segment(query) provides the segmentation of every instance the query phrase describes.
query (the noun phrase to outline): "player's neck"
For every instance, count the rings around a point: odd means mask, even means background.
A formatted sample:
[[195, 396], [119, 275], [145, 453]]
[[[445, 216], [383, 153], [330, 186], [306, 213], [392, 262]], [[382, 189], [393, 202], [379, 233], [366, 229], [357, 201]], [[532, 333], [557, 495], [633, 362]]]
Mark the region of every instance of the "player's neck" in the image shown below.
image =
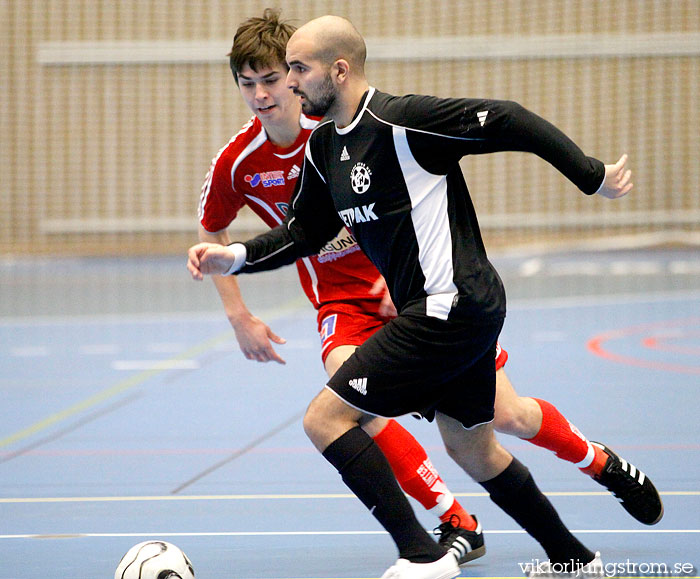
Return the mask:
[[280, 147], [285, 148], [294, 144], [298, 137], [301, 131], [301, 127], [299, 123], [299, 117], [297, 116], [292, 123], [291, 119], [290, 122], [283, 125], [269, 125], [263, 124], [269, 140], [274, 144]]
[[369, 86], [364, 78], [353, 83], [346, 90], [333, 110], [329, 112], [337, 127], [341, 129], [349, 125], [352, 121], [363, 100], [365, 93], [369, 88]]

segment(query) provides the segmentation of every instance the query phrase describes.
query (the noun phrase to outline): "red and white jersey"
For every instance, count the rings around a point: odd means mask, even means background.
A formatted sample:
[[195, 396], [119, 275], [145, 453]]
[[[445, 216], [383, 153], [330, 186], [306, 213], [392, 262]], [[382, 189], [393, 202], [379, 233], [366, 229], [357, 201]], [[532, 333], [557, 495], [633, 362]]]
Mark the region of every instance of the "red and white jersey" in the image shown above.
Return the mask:
[[[271, 143], [258, 117], [253, 117], [214, 158], [204, 183], [200, 199], [198, 214], [202, 227], [209, 232], [218, 232], [228, 227], [243, 206], [247, 205], [271, 228], [281, 223], [286, 215], [288, 204], [303, 166], [305, 144], [318, 121], [302, 115], [300, 119], [301, 132], [291, 147], [283, 148]], [[368, 292], [380, 274], [360, 249], [351, 233], [344, 227], [334, 239], [325, 246], [318, 255], [298, 260], [297, 266], [302, 287], [315, 309], [326, 303], [359, 299], [380, 301]]]

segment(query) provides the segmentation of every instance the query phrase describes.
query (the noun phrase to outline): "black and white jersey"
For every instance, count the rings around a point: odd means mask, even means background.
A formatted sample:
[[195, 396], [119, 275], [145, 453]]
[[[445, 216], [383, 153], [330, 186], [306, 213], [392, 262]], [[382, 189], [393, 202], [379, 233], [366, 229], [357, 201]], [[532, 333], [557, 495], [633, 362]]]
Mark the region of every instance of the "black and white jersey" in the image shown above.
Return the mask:
[[514, 102], [471, 99], [445, 99], [421, 95], [394, 96], [369, 89], [350, 125], [340, 129], [331, 121], [320, 122], [309, 138], [300, 186], [293, 199], [286, 224], [246, 243], [247, 257], [242, 273], [270, 269], [304, 255], [313, 254], [345, 224], [352, 232], [357, 242], [387, 280], [391, 296], [399, 311], [408, 303], [425, 300], [425, 314], [446, 320], [454, 304], [459, 303], [459, 311], [478, 320], [505, 316], [505, 294], [499, 277], [486, 255], [475, 213], [459, 162], [463, 156], [501, 151], [524, 151], [534, 153], [552, 164], [584, 192], [591, 195], [601, 186], [604, 176], [604, 164], [586, 155], [557, 128]]

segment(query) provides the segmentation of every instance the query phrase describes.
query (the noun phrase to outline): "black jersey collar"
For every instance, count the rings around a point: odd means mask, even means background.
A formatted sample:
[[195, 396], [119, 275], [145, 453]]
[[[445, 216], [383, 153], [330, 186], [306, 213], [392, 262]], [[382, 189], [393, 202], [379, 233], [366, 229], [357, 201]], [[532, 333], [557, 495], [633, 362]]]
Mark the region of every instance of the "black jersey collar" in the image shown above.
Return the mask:
[[361, 103], [356, 112], [351, 123], [345, 127], [341, 129], [336, 126], [336, 132], [341, 135], [349, 133], [359, 122], [365, 109], [366, 109], [370, 101], [376, 90], [375, 88], [370, 86], [363, 96]]

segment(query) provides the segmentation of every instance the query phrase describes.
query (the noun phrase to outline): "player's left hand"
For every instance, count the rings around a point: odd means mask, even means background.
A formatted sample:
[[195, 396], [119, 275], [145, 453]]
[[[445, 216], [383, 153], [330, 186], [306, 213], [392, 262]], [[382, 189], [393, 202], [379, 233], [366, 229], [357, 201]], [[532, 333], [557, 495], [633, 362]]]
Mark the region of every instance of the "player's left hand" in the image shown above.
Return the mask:
[[193, 279], [201, 281], [205, 275], [214, 274], [222, 274], [228, 271], [234, 263], [235, 255], [229, 247], [214, 243], [203, 242], [191, 247], [188, 252], [188, 260], [187, 267]]
[[383, 276], [379, 276], [370, 291], [370, 294], [375, 295], [382, 295], [382, 299], [378, 311], [379, 315], [389, 318], [393, 318], [399, 315], [390, 296], [386, 282]]
[[625, 195], [632, 189], [633, 185], [631, 181], [631, 170], [627, 169], [626, 165], [628, 158], [628, 154], [623, 154], [621, 158], [615, 164], [605, 165], [605, 175], [604, 180], [600, 188], [596, 193], [610, 199], [616, 199]]

